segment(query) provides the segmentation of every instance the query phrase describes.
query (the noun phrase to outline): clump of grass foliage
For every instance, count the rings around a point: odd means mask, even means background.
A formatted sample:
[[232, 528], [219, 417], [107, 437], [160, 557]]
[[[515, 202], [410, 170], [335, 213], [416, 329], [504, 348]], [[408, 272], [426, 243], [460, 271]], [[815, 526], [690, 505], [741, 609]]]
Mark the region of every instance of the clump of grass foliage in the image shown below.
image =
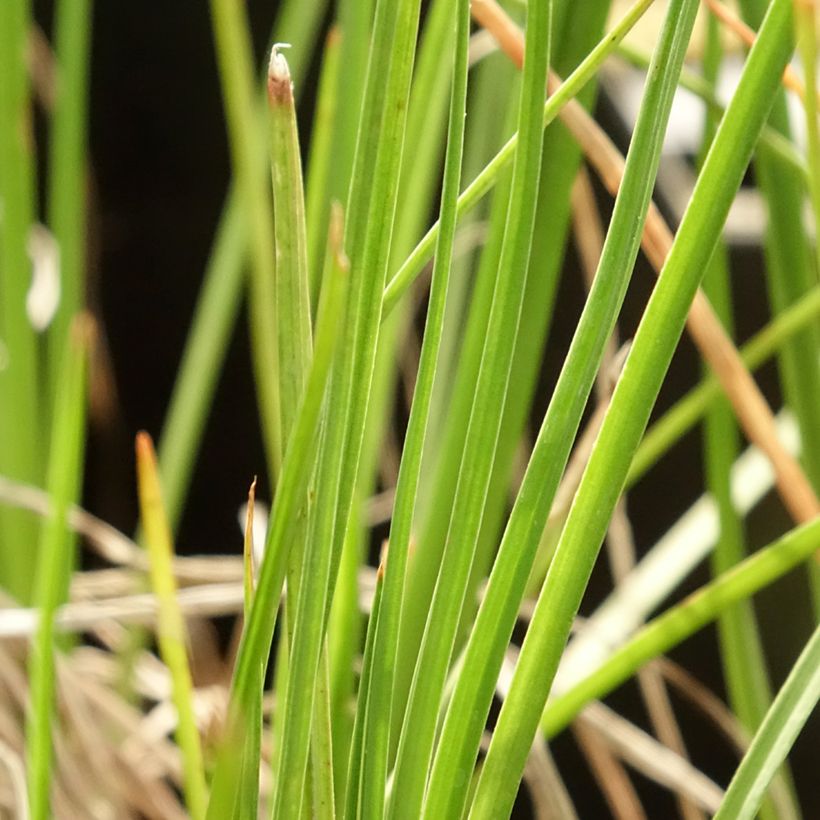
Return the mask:
[[[569, 726], [615, 817], [641, 817], [644, 809], [624, 764], [671, 790], [684, 817], [799, 817], [799, 796], [814, 786], [793, 781], [788, 752], [820, 697], [820, 631], [811, 636], [779, 691], [772, 687], [751, 597], [802, 564], [820, 616], [820, 502], [820, 291], [817, 282], [820, 172], [814, 0], [739, 0], [744, 23], [712, 1], [694, 51], [691, 46], [700, 0], [585, 1], [389, 0], [282, 0], [261, 80], [256, 75], [243, 3], [210, 0], [233, 176], [158, 448], [142, 433], [135, 446], [142, 526], [134, 541], [80, 509], [89, 382], [94, 376], [95, 323], [85, 309], [87, 116], [92, 0], [56, 0], [49, 96], [29, 69], [34, 26], [27, 0], [0, 2], [0, 502], [0, 812], [21, 817], [229, 817], [500, 818], [526, 793], [535, 817], [573, 817], [573, 795], [548, 751], [552, 738]], [[273, 496], [263, 544], [256, 538], [252, 487], [243, 552], [212, 558], [175, 557], [173, 548], [209, 406], [246, 291], [265, 471]], [[734, 345], [724, 222], [750, 162], [769, 215], [765, 244], [771, 322], [740, 351]], [[703, 500], [640, 560], [632, 547], [624, 495], [696, 424], [703, 425]], [[704, 98], [706, 115], [696, 185], [680, 224], [669, 228], [651, 199], [674, 94], [681, 84]], [[587, 300], [534, 438], [527, 431], [570, 236], [587, 276]], [[625, 159], [592, 116], [598, 71], [616, 59], [646, 68], [643, 96]], [[740, 762], [732, 782], [719, 784], [689, 760], [670, 694], [674, 689], [692, 700], [728, 739]], [[662, 655], [715, 621], [728, 704]], [[705, 359], [704, 379], [647, 430], [652, 408], [685, 327]], [[640, 248], [659, 276], [631, 344], [619, 349], [616, 324]], [[744, 515], [772, 484], [795, 526], [761, 549], [749, 550]], [[600, 700], [634, 677], [646, 706], [652, 733], [643, 732]], [[295, 116], [307, 68], [318, 54], [318, 92], [303, 171]], [[612, 576], [611, 596], [584, 621], [576, 616], [604, 540]], [[731, 97], [720, 102], [714, 88], [727, 43], [737, 33], [746, 38], [743, 73]], [[227, 659], [198, 646], [204, 620], [236, 613], [235, 636]], [[775, 354], [786, 407], [776, 418], [750, 373]], [[663, 19], [651, 56], [621, 42], [652, 5]], [[708, 553], [712, 580], [683, 599], [674, 592]], [[381, 509], [390, 529], [377, 566], [369, 560], [373, 514]], [[594, 175], [615, 199], [610, 220], [602, 226], [590, 182]], [[802, 99], [806, 139], [795, 145], [785, 95]], [[48, 146], [35, 151], [31, 110], [48, 108]], [[112, 568], [82, 572], [78, 546], [100, 552]], [[395, 423], [398, 382], [409, 394], [407, 422]], [[45, 200], [38, 202], [36, 157], [46, 155]], [[383, 457], [398, 425], [403, 435], [391, 469]], [[59, 296], [42, 324], [35, 306], [55, 300], [54, 265], [58, 264]], [[796, 49], [808, 72], [784, 71]], [[741, 434], [756, 448], [741, 455]]]

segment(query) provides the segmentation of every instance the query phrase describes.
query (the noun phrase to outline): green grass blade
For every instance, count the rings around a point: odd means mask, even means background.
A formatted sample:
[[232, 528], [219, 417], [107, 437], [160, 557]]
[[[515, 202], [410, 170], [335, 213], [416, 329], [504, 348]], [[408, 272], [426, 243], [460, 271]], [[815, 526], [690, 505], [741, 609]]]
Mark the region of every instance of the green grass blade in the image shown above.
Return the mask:
[[[467, 647], [463, 671], [459, 677], [447, 715], [434, 766], [427, 809], [431, 818], [438, 812], [458, 813], [462, 807], [495, 683], [550, 505], [598, 368], [602, 353], [627, 287], [640, 242], [642, 223], [647, 211], [666, 124], [695, 11], [696, 4], [677, 3], [671, 7], [655, 59], [659, 69], [651, 72], [627, 162], [626, 171], [593, 289], [587, 303], [541, 429], [535, 449], [500, 548], [485, 597]], [[449, 773], [457, 779], [458, 789], [444, 785]], [[503, 787], [514, 796], [517, 780]]]
[[261, 423], [271, 481], [278, 472], [282, 457], [282, 438], [278, 381], [278, 359], [276, 329], [270, 319], [275, 313], [275, 286], [273, 217], [263, 178], [258, 172], [264, 155], [257, 123], [254, 95], [254, 77], [251, 60], [252, 50], [244, 9], [233, 0], [211, 0], [211, 18], [228, 129], [233, 170], [237, 193], [247, 227], [251, 268], [251, 296], [250, 300], [251, 328], [255, 373]]
[[[772, 311], [777, 313], [796, 301], [818, 282], [810, 240], [804, 226], [805, 179], [762, 146], [755, 158], [754, 168], [758, 186], [766, 202], [768, 215], [765, 245], [766, 277]], [[820, 488], [820, 421], [816, 412], [816, 398], [820, 393], [820, 323], [808, 327], [781, 350], [778, 363], [781, 386], [786, 404], [793, 410], [797, 419], [803, 444], [802, 461], [809, 479], [815, 489]], [[790, 139], [791, 131], [785, 95], [781, 88], [774, 102], [769, 120], [771, 126], [786, 138]], [[753, 27], [757, 28], [769, 4], [764, 0], [741, 0], [739, 6], [744, 16]], [[820, 617], [820, 569], [812, 565], [809, 570], [816, 614]]]
[[333, 26], [326, 38], [318, 87], [316, 106], [312, 126], [305, 199], [307, 256], [308, 260], [311, 307], [315, 309], [318, 299], [324, 262], [328, 220], [330, 211], [330, 182], [333, 161], [337, 161], [333, 125], [337, 115], [342, 34], [338, 26]]
[[[809, 189], [815, 225], [820, 224], [820, 136], [817, 117], [817, 80], [816, 75], [817, 53], [816, 10], [814, 2], [795, 2], [795, 14], [796, 36], [800, 58], [803, 66], [804, 85], [803, 102], [805, 113], [806, 129], [807, 155], [809, 170]], [[816, 258], [820, 257], [820, 251], [816, 246], [815, 251]]]
[[351, 743], [344, 809], [343, 820], [353, 820], [361, 816], [360, 803], [362, 772], [365, 763], [364, 744], [364, 733], [367, 715], [368, 694], [370, 685], [373, 665], [373, 654], [381, 607], [384, 573], [380, 565], [376, 578], [376, 583], [366, 635], [362, 663], [359, 700], [362, 706], [356, 710]]
[[311, 757], [313, 792], [313, 816], [320, 820], [333, 820], [335, 815], [334, 771], [333, 748], [331, 726], [330, 697], [330, 678], [327, 645], [321, 652], [316, 689], [316, 694], [312, 728]]
[[374, 17], [375, 0], [339, 0], [337, 18], [342, 37], [337, 98], [345, 103], [338, 106], [334, 128], [335, 158], [330, 189], [332, 198], [341, 202], [348, 201], [351, 177], [355, 155], [359, 122], [361, 117]]
[[820, 629], [818, 627], [802, 652], [777, 696], [730, 784], [720, 808], [715, 817], [719, 820], [750, 820], [755, 817], [766, 789], [788, 754], [798, 735], [820, 699]]
[[48, 332], [49, 360], [49, 381], [53, 392], [57, 383], [71, 319], [85, 304], [85, 276], [87, 159], [86, 155], [88, 92], [88, 76], [92, 22], [92, 0], [65, 0], [57, 4], [55, 12], [55, 50], [57, 62], [56, 96], [51, 124], [47, 221], [59, 247], [60, 301]]
[[361, 811], [368, 817], [383, 816], [387, 771], [394, 677], [398, 647], [399, 627], [413, 517], [419, 482], [422, 456], [439, 353], [455, 237], [456, 205], [461, 175], [467, 88], [470, 11], [468, 2], [460, 2], [455, 10], [457, 18], [449, 123], [440, 216], [441, 230], [439, 234], [418, 373], [402, 455], [389, 539], [390, 546], [374, 653], [374, 664], [368, 695], [365, 743], [368, 750], [367, 763], [364, 769]]
[[440, 701], [464, 599], [492, 467], [493, 454], [502, 416], [531, 250], [541, 164], [543, 135], [542, 112], [548, 63], [552, 2], [539, 0], [528, 5], [526, 36], [526, 57], [521, 89], [519, 123], [520, 147], [516, 155], [506, 227], [488, 325], [452, 510], [446, 545], [418, 659], [398, 750], [391, 809], [392, 817], [419, 817], [432, 753]]
[[[35, 177], [27, 63], [26, 54], [30, 21], [30, 3], [26, 0], [10, 0], [0, 4], [0, 126], [0, 199], [2, 206], [0, 225], [0, 350], [5, 365], [0, 372], [0, 468], [4, 474], [29, 483], [40, 483], [43, 471], [40, 441], [40, 407], [38, 384], [37, 340], [25, 308], [31, 268], [26, 245], [35, 215]], [[0, 516], [0, 568], [0, 583], [19, 601], [26, 604], [31, 598], [32, 575], [17, 545], [37, 542], [36, 522], [27, 513], [17, 510], [3, 510]]]
[[[204, 425], [238, 313], [248, 256], [248, 236], [243, 207], [234, 187], [229, 191], [210, 254], [163, 427], [159, 448], [159, 459], [168, 516], [173, 532], [177, 528], [189, 486]], [[297, 86], [304, 75], [306, 59], [311, 52], [317, 24], [324, 12], [326, 1], [285, 0], [274, 28], [273, 41], [295, 43], [299, 46], [290, 59], [291, 74]], [[264, 173], [265, 158], [263, 151], [259, 157], [260, 180]], [[259, 116], [257, 126], [261, 135], [268, 118]]]
[[498, 816], [509, 809], [572, 622], [625, 479], [627, 471], [683, 327], [691, 303], [776, 92], [782, 71], [790, 54], [791, 9], [789, 0], [774, 0], [708, 156], [671, 251], [642, 320], [555, 553], [529, 629], [508, 694], [501, 711], [481, 777], [473, 809], [475, 817]]
[[68, 599], [70, 579], [75, 563], [73, 552], [74, 539], [66, 526], [68, 509], [78, 496], [82, 483], [82, 460], [85, 420], [86, 373], [90, 327], [85, 322], [74, 325], [63, 355], [63, 365], [56, 397], [61, 411], [54, 416], [51, 434], [47, 486], [52, 506], [50, 514], [43, 525], [38, 553], [35, 591], [39, 614], [39, 622], [29, 666], [31, 686], [31, 709], [27, 726], [28, 786], [32, 820], [43, 820], [50, 816], [50, 788], [53, 781], [52, 762], [52, 730], [57, 719], [55, 708], [55, 617], [57, 608]]
[[297, 414], [309, 368], [312, 344], [311, 316], [303, 185], [292, 83], [287, 61], [275, 45], [272, 50], [268, 79], [268, 97], [270, 116], [270, 153], [274, 211], [276, 262], [275, 286], [276, 302], [275, 321], [279, 359], [279, 384], [282, 439], [285, 450]]
[[626, 680], [647, 661], [668, 651], [712, 621], [734, 603], [747, 598], [784, 575], [806, 560], [816, 551], [820, 536], [820, 521], [816, 521], [791, 531], [686, 598], [683, 602], [651, 621], [625, 644], [614, 652], [597, 670], [571, 689], [548, 703], [541, 719], [541, 728], [548, 739], [567, 726], [584, 705], [609, 693]]
[[194, 711], [193, 689], [187, 651], [187, 629], [177, 598], [177, 587], [172, 565], [174, 554], [170, 529], [164, 511], [156, 459], [152, 442], [147, 433], [139, 433], [136, 442], [138, 485], [142, 523], [150, 564], [151, 585], [157, 600], [157, 637], [161, 656], [169, 671], [172, 685], [172, 698], [177, 714], [176, 740], [181, 751], [185, 800], [187, 808], [194, 820], [204, 819], [208, 798], [204, 775], [202, 749]]

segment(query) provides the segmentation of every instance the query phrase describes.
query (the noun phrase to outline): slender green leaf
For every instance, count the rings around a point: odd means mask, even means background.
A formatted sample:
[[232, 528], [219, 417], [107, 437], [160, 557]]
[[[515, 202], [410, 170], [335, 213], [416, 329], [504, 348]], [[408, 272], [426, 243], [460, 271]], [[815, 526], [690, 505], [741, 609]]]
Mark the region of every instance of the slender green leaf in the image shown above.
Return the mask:
[[204, 818], [208, 799], [204, 773], [201, 743], [194, 710], [193, 689], [187, 651], [188, 642], [186, 625], [178, 602], [176, 581], [172, 566], [174, 552], [170, 530], [164, 510], [155, 453], [151, 439], [146, 433], [139, 433], [136, 442], [138, 485], [142, 521], [150, 563], [151, 584], [158, 603], [157, 620], [157, 637], [162, 658], [170, 673], [173, 703], [177, 713], [176, 739], [181, 751], [185, 800], [193, 820]]
[[43, 820], [51, 816], [50, 789], [54, 779], [52, 741], [56, 720], [55, 699], [55, 618], [57, 608], [68, 599], [71, 574], [75, 565], [74, 540], [67, 527], [67, 511], [78, 496], [82, 485], [82, 460], [85, 420], [86, 371], [90, 326], [82, 320], [75, 324], [63, 354], [63, 362], [57, 394], [60, 412], [54, 416], [51, 433], [47, 485], [52, 507], [42, 529], [38, 553], [35, 590], [39, 614], [39, 622], [29, 665], [31, 688], [31, 708], [27, 728], [28, 784], [30, 810], [33, 820]]
[[788, 754], [800, 731], [820, 700], [820, 626], [815, 631], [792, 669], [734, 776], [718, 812], [715, 816], [718, 820], [744, 820], [755, 817], [766, 789]]

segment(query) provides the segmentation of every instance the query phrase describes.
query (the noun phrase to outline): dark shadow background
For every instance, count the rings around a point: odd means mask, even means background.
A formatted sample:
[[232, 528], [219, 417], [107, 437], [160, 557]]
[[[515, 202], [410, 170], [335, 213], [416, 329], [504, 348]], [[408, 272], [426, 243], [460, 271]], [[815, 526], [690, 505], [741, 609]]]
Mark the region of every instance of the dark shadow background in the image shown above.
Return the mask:
[[[114, 415], [91, 428], [85, 496], [86, 507], [125, 531], [132, 531], [137, 520], [132, 447], [134, 432], [143, 428], [158, 437], [229, 176], [228, 153], [207, 3], [136, 4], [101, 2], [95, 4], [90, 115], [93, 209], [90, 227], [91, 300], [101, 311], [114, 379]], [[241, 542], [235, 516], [253, 474], [264, 472], [246, 328], [241, 322], [234, 335], [213, 405], [178, 541], [181, 553], [239, 551]], [[629, 506], [639, 551], [648, 548], [701, 492], [700, 433], [695, 430], [630, 495]], [[776, 686], [782, 681], [812, 627], [804, 574], [796, 572], [756, 599]], [[533, 420], [536, 431], [583, 303], [583, 291], [574, 252], [569, 248]], [[767, 313], [759, 250], [751, 249], [732, 254], [738, 336], [743, 341], [765, 321]], [[729, 781], [736, 762], [731, 752], [699, 714], [675, 699], [693, 761], [723, 786]], [[606, 817], [609, 813], [569, 732], [554, 742], [555, 756], [582, 818]], [[820, 727], [816, 718], [798, 742], [791, 758], [807, 817], [820, 817], [820, 795], [815, 783]], [[714, 630], [710, 627], [685, 643], [671, 656], [724, 697]], [[699, 364], [690, 342], [682, 340], [657, 409], [667, 408], [697, 377]], [[641, 258], [629, 291], [620, 324], [623, 338], [633, 335], [655, 277]], [[748, 533], [753, 546], [763, 545], [789, 526], [778, 502], [770, 497], [749, 518]], [[667, 792], [636, 775], [634, 779], [651, 818], [674, 817], [677, 808]], [[264, 49], [277, 3], [248, 2], [258, 54]], [[608, 702], [644, 727], [647, 723], [636, 689], [631, 683], [617, 692]], [[299, 100], [303, 145], [308, 143], [316, 69], [313, 65]], [[603, 560], [595, 570], [583, 611], [590, 611], [610, 587], [608, 568]], [[625, 150], [628, 139], [606, 99], [601, 101], [598, 114]], [[774, 367], [762, 371], [762, 383], [774, 405], [779, 406]], [[38, 20], [50, 30], [51, 2], [35, 2]], [[703, 568], [687, 583], [685, 592], [708, 580]], [[524, 797], [518, 807], [521, 816], [529, 815]]]

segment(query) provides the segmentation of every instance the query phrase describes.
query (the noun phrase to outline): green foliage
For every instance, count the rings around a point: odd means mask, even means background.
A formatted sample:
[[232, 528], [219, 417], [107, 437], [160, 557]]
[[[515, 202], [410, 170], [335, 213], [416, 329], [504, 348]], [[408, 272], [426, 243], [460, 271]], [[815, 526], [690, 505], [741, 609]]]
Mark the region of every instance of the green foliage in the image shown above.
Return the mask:
[[[647, 431], [647, 425], [702, 278], [722, 323], [732, 329], [731, 258], [720, 243], [727, 213], [751, 161], [770, 216], [765, 242], [766, 279], [774, 315], [740, 351], [749, 371], [776, 355], [785, 401], [801, 429], [801, 461], [815, 487], [820, 477], [818, 223], [820, 216], [820, 144], [815, 77], [805, 81], [806, 148], [795, 145], [780, 79], [797, 42], [805, 65], [817, 60], [815, 20], [807, 2], [792, 19], [793, 0], [742, 0], [742, 11], [759, 32], [728, 106], [714, 91], [723, 49], [718, 22], [711, 20], [704, 53], [690, 47], [698, 0], [669, 0], [651, 58], [624, 39], [654, 1], [637, 0], [604, 32], [610, 1], [530, 0], [504, 9], [492, 0], [283, 0], [262, 82], [257, 82], [248, 21], [239, 0], [210, 0], [232, 176], [163, 429], [157, 465], [148, 437], [137, 439], [144, 553], [130, 562], [148, 571], [156, 608], [157, 656], [167, 669], [182, 797], [190, 817], [375, 818], [507, 817], [531, 765], [550, 778], [539, 747], [657, 657], [715, 620], [731, 712], [754, 737], [726, 794], [720, 818], [800, 810], [787, 767], [789, 750], [818, 700], [818, 632], [811, 639], [773, 702], [751, 597], [809, 559], [817, 549], [820, 523], [806, 520], [749, 556], [746, 544], [763, 542], [733, 506], [739, 428], [718, 376], [708, 373]], [[46, 487], [49, 501], [39, 537], [34, 517], [10, 503], [0, 507], [0, 585], [21, 604], [37, 603], [39, 621], [27, 663], [31, 704], [25, 728], [28, 796], [32, 818], [52, 816], [61, 794], [60, 664], [71, 662], [72, 646], [56, 637], [77, 570], [74, 507], [82, 496], [89, 334], [83, 312], [87, 251], [86, 142], [92, 10], [90, 0], [57, 2], [54, 29], [57, 95], [47, 119], [48, 161], [39, 187], [31, 82], [24, 58], [33, 20], [29, 0], [6, 0], [0, 11], [0, 479]], [[246, 532], [241, 614], [223, 727], [206, 735], [199, 712], [173, 538], [182, 516], [208, 413], [244, 296], [247, 302], [264, 463], [274, 493], [261, 563], [254, 567], [252, 528]], [[616, 503], [703, 419], [703, 484], [714, 499], [720, 531], [709, 582], [632, 634], [558, 692], [550, 692]], [[596, 273], [534, 441], [528, 435], [550, 339], [570, 237], [571, 191], [585, 152], [601, 149], [559, 122], [580, 104], [592, 112], [598, 73], [615, 52], [645, 73], [645, 88], [619, 184], [601, 246]], [[614, 389], [593, 414], [587, 404], [635, 269], [674, 96], [680, 85], [702, 97], [709, 117], [695, 187]], [[59, 249], [62, 295], [48, 332], [39, 334], [25, 311], [31, 270], [27, 247], [41, 210]], [[376, 571], [369, 560], [372, 510], [386, 504], [389, 534]], [[319, 81], [308, 142], [296, 126], [308, 73]], [[603, 419], [590, 452], [581, 457], [584, 418]], [[702, 76], [683, 66], [692, 52], [705, 54]], [[547, 98], [549, 68], [566, 78]], [[529, 626], [519, 654], [514, 629], [526, 619]], [[494, 697], [503, 699], [498, 719], [488, 723]]]

